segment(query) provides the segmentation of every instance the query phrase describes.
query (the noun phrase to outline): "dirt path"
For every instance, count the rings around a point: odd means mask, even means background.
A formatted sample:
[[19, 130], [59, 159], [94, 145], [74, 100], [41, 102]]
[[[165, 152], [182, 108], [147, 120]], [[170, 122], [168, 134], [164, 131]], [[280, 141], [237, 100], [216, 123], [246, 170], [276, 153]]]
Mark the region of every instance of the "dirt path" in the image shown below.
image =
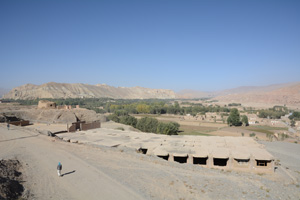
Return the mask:
[[[89, 164], [69, 151], [64, 145], [59, 144], [60, 142], [42, 135], [38, 135], [17, 127], [13, 127], [8, 131], [3, 125], [0, 129], [0, 158], [4, 159], [11, 157], [17, 157], [21, 162], [27, 166], [25, 173], [27, 184], [34, 195], [36, 199], [99, 199], [100, 196], [103, 199], [127, 199], [140, 199], [143, 198], [126, 187], [113, 180], [100, 170]], [[64, 176], [59, 178], [56, 171], [56, 166], [59, 161], [62, 163]]]

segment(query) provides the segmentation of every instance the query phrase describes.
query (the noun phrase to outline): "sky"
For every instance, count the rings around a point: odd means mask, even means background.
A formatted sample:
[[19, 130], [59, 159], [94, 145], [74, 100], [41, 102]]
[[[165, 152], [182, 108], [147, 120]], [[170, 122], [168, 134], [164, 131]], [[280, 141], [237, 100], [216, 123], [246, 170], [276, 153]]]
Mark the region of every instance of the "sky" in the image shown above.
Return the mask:
[[204, 91], [213, 91], [233, 88], [241, 86], [259, 86], [300, 81], [300, 0], [187, 0], [82, 0], [46, 0], [42, 1], [22, 0], [0, 0], [0, 88], [10, 89], [28, 83], [40, 85], [48, 82], [98, 84], [105, 84], [117, 87], [130, 87], [139, 86], [148, 88], [167, 89], [178, 91], [185, 89]]

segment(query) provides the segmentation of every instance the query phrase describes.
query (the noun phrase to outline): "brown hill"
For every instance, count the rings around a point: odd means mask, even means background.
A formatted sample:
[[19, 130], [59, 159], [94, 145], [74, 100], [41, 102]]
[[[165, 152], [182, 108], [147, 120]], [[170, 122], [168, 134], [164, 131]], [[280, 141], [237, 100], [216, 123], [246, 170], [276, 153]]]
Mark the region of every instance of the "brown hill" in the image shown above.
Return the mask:
[[215, 99], [224, 102], [247, 103], [281, 104], [292, 105], [300, 105], [300, 84], [298, 81], [297, 83], [281, 84], [267, 86], [261, 87], [241, 87], [236, 89], [223, 91], [219, 93]]
[[79, 83], [71, 84], [50, 82], [42, 85], [38, 85], [28, 84], [17, 87], [13, 89], [8, 93], [2, 96], [5, 99], [25, 99], [48, 98], [100, 98], [105, 97], [117, 99], [149, 99], [153, 98], [164, 99], [171, 99], [175, 98], [175, 94], [173, 90], [159, 89], [153, 89], [138, 87], [133, 87], [129, 88], [123, 87], [118, 87], [118, 88], [106, 85], [105, 84], [91, 85]]

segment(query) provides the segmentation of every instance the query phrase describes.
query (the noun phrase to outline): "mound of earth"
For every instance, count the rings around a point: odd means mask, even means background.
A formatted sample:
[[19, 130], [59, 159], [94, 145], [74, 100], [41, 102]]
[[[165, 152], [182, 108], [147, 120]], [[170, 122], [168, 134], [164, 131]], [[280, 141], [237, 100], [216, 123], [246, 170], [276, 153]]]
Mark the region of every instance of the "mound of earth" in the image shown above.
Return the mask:
[[21, 167], [21, 163], [17, 160], [0, 160], [0, 199], [20, 199], [24, 190], [24, 188], [22, 184], [21, 185], [22, 179], [22, 173], [18, 171]]

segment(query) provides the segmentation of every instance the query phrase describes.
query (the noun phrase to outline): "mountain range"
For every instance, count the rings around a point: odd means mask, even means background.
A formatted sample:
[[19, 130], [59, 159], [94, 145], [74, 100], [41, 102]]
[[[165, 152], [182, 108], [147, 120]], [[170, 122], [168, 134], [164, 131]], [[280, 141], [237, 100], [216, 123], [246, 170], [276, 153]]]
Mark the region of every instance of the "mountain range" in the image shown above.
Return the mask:
[[176, 98], [175, 92], [171, 90], [159, 89], [151, 89], [139, 87], [115, 87], [104, 84], [91, 85], [87, 84], [78, 83], [72, 84], [51, 82], [40, 85], [27, 84], [13, 89], [8, 93], [2, 96], [5, 99], [26, 99], [49, 98], [100, 98], [104, 97], [118, 99], [149, 99], [153, 98], [164, 99], [172, 99]]
[[100, 98], [105, 97], [117, 99], [149, 99], [153, 98], [160, 99], [184, 99], [207, 98], [211, 98], [223, 102], [246, 103], [268, 103], [277, 104], [300, 105], [300, 82], [289, 83], [264, 86], [245, 86], [226, 90], [211, 92], [204, 92], [192, 90], [183, 90], [176, 93], [174, 91], [165, 89], [152, 89], [140, 87], [115, 87], [104, 84], [91, 85], [87, 84], [78, 83], [72, 84], [51, 82], [40, 85], [27, 84], [15, 88], [3, 96], [4, 99], [25, 99], [48, 98]]

